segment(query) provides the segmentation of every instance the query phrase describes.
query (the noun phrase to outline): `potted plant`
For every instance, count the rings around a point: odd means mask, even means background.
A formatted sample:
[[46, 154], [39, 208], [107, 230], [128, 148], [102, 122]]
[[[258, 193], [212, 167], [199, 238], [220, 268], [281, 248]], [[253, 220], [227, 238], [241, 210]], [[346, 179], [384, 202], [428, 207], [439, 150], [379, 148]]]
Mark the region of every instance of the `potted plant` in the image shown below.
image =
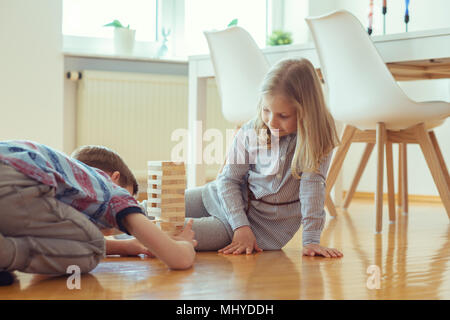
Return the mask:
[[280, 30], [274, 30], [270, 36], [267, 42], [267, 44], [271, 46], [284, 45], [291, 44], [292, 42], [292, 33]]
[[104, 25], [106, 27], [114, 27], [114, 46], [116, 54], [132, 54], [133, 52], [135, 40], [135, 34], [136, 30], [130, 29], [130, 25], [126, 26], [121, 25], [123, 24], [118, 20], [114, 20], [114, 21]]

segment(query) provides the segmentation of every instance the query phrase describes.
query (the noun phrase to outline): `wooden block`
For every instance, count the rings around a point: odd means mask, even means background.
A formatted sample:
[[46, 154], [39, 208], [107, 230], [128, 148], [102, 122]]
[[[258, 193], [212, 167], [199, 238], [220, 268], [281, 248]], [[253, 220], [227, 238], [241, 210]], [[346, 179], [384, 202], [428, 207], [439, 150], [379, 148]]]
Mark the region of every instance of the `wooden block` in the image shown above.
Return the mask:
[[149, 167], [147, 172], [148, 172], [149, 175], [156, 175], [161, 176], [165, 175], [170, 176], [185, 176], [186, 174], [186, 172], [184, 168], [175, 170], [167, 170], [159, 169], [155, 167]]
[[170, 224], [166, 224], [160, 225], [161, 230], [166, 232], [170, 232], [179, 233], [183, 230], [183, 226], [176, 226], [169, 223]]
[[161, 230], [171, 235], [175, 235], [180, 233], [183, 229], [184, 225], [183, 223], [177, 224], [162, 221], [157, 224], [159, 226]]
[[162, 214], [163, 214], [167, 216], [172, 215], [178, 215], [176, 216], [184, 215], [185, 209], [184, 207], [179, 207], [165, 208], [161, 208], [149, 206], [148, 205], [147, 210], [149, 213]]
[[155, 199], [155, 198], [160, 199], [184, 199], [184, 194], [174, 193], [173, 194], [169, 193], [164, 194], [148, 192], [148, 199], [152, 198]]
[[147, 164], [150, 168], [150, 166], [159, 167], [165, 167], [163, 168], [170, 167], [178, 167], [183, 166], [184, 168], [184, 162], [177, 162], [167, 161], [161, 161], [157, 160], [159, 161], [148, 161]]
[[184, 225], [184, 221], [177, 222], [161, 221], [159, 222], [161, 227], [169, 228], [172, 227], [177, 227], [182, 226]]
[[149, 178], [148, 183], [149, 186], [154, 185], [160, 186], [171, 186], [175, 185], [182, 186], [186, 187], [186, 180], [184, 179], [153, 179]]
[[184, 197], [180, 197], [182, 198], [150, 198], [146, 201], [149, 203], [170, 204], [183, 204], [184, 206], [185, 201]]
[[164, 219], [174, 218], [181, 217], [185, 217], [185, 211], [181, 210], [175, 211], [177, 210], [163, 209], [161, 212], [161, 217]]
[[167, 219], [169, 222], [173, 222], [175, 223], [180, 222], [184, 223], [185, 219], [184, 215], [180, 216], [167, 217], [169, 218]]
[[152, 208], [171, 209], [177, 209], [177, 211], [185, 210], [185, 205], [184, 200], [183, 202], [171, 203], [160, 203], [148, 202], [148, 207]]
[[171, 213], [163, 212], [158, 218], [164, 221], [180, 222], [185, 220], [185, 213], [183, 212], [173, 212]]
[[166, 188], [162, 189], [154, 188], [148, 188], [147, 190], [147, 194], [150, 195], [162, 195], [160, 196], [169, 195], [177, 195], [184, 196], [185, 192], [185, 188]]
[[186, 188], [186, 186], [178, 184], [170, 185], [153, 185], [153, 184], [148, 186], [150, 190], [147, 191], [151, 191], [148, 193], [165, 194], [182, 194], [184, 195]]

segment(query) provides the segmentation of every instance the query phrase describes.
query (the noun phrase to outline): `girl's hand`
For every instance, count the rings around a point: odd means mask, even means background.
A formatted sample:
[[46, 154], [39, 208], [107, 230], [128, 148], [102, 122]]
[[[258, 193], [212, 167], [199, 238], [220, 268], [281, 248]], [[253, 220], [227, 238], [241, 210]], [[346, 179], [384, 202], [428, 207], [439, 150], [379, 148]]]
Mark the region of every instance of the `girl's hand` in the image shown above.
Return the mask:
[[339, 251], [337, 249], [324, 247], [319, 245], [320, 244], [308, 244], [303, 247], [303, 255], [306, 256], [317, 256], [315, 255], [323, 256], [329, 258], [336, 258], [343, 257], [343, 254]]
[[251, 254], [253, 251], [260, 252], [264, 250], [260, 249], [256, 242], [256, 239], [250, 227], [248, 226], [243, 226], [235, 230], [233, 238], [232, 243], [218, 251], [219, 253], [230, 254], [240, 254], [242, 253]]
[[177, 235], [172, 237], [172, 239], [179, 241], [186, 241], [190, 242], [193, 246], [194, 247], [196, 247], [197, 243], [197, 240], [194, 239], [195, 233], [192, 229], [192, 227], [194, 220], [192, 219], [190, 219], [186, 225], [181, 233]]

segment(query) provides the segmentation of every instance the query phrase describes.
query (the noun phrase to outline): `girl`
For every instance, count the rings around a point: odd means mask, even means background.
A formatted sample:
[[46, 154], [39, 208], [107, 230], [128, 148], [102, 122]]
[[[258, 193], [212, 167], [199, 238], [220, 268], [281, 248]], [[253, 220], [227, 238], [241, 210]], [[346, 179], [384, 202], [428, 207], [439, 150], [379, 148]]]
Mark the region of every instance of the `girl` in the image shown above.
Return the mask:
[[[250, 254], [254, 251], [281, 249], [294, 235], [303, 223], [303, 254], [312, 256], [341, 257], [342, 253], [335, 249], [320, 246], [320, 237], [325, 221], [324, 201], [326, 176], [333, 149], [339, 143], [333, 119], [326, 107], [320, 82], [311, 63], [307, 59], [279, 61], [266, 75], [261, 88], [261, 96], [256, 117], [245, 124], [236, 135], [223, 170], [214, 181], [202, 187], [186, 190], [186, 217], [194, 218], [193, 228], [198, 242], [197, 250], [217, 250], [225, 254]], [[258, 138], [254, 140], [249, 132], [255, 133]], [[268, 156], [263, 157], [261, 151], [265, 151]], [[259, 160], [253, 162], [256, 153]], [[262, 163], [261, 159], [271, 160]]]

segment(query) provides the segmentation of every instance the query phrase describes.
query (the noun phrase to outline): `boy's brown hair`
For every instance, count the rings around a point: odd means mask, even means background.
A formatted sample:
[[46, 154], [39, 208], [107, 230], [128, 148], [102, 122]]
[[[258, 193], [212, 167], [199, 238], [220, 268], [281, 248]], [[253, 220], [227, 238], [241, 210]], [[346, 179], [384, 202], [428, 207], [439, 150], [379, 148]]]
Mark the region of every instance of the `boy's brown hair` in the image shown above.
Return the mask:
[[94, 167], [111, 174], [116, 171], [120, 172], [119, 185], [123, 187], [133, 186], [133, 195], [138, 194], [138, 184], [135, 177], [118, 153], [104, 146], [86, 145], [88, 146], [83, 146], [74, 151], [71, 156], [79, 161], [84, 163], [89, 166]]

